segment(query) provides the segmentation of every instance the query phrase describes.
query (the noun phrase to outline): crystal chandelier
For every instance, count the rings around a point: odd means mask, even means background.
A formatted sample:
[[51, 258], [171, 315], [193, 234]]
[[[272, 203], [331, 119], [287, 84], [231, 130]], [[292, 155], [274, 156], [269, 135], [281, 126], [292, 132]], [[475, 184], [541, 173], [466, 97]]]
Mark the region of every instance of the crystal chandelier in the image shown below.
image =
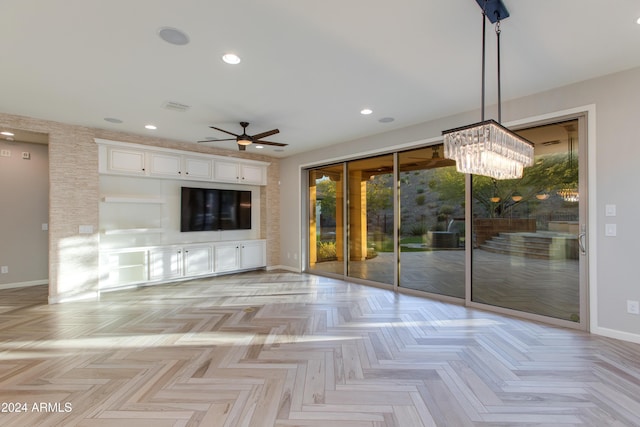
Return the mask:
[[[500, 19], [510, 16], [501, 0], [476, 0], [482, 8], [483, 24], [482, 55], [482, 115], [481, 122], [470, 125], [448, 130], [442, 132], [444, 140], [444, 157], [455, 160], [458, 172], [487, 176], [497, 179], [513, 179], [522, 177], [524, 167], [533, 165], [534, 149], [533, 144], [500, 124], [501, 117], [500, 86]], [[492, 120], [485, 120], [484, 115], [485, 84], [484, 80], [485, 60], [485, 46], [486, 18], [496, 25], [498, 69], [498, 121]]]

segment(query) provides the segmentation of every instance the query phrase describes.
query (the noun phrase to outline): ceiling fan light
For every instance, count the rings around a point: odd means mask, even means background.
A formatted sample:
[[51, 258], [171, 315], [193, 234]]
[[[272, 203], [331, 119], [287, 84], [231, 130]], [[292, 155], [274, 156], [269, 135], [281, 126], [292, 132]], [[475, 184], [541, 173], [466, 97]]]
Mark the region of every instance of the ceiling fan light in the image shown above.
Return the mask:
[[240, 145], [249, 145], [253, 142], [247, 137], [243, 136], [238, 138], [237, 143]]

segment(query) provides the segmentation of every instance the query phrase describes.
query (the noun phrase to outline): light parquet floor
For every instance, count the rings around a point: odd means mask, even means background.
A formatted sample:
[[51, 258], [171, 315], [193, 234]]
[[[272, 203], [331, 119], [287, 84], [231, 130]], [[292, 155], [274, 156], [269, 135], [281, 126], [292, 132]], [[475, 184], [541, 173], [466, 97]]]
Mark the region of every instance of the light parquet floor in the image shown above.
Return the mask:
[[280, 272], [255, 272], [103, 294], [101, 301], [46, 305], [46, 287], [0, 290], [0, 426], [260, 426], [408, 427], [431, 426], [640, 426], [640, 346], [464, 307], [318, 276]]

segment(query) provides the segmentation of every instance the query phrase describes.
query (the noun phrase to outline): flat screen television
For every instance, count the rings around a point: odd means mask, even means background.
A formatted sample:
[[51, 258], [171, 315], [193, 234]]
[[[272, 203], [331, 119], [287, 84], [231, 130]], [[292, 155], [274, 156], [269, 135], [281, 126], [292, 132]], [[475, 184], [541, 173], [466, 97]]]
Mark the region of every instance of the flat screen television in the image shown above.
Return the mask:
[[231, 230], [251, 229], [251, 191], [182, 187], [181, 192], [181, 203], [180, 232]]

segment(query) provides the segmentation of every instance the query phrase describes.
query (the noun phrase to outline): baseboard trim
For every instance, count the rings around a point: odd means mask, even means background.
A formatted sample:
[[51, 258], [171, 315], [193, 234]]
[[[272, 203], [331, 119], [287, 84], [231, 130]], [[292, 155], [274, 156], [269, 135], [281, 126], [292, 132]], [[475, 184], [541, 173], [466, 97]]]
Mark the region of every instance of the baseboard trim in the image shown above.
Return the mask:
[[640, 335], [611, 329], [607, 328], [597, 327], [596, 328], [592, 328], [590, 332], [595, 335], [599, 335], [607, 337], [621, 340], [640, 344]]
[[18, 288], [34, 286], [42, 285], [46, 285], [48, 284], [48, 280], [44, 279], [40, 280], [21, 282], [10, 283], [4, 284], [0, 284], [0, 290], [3, 289], [7, 289]]

